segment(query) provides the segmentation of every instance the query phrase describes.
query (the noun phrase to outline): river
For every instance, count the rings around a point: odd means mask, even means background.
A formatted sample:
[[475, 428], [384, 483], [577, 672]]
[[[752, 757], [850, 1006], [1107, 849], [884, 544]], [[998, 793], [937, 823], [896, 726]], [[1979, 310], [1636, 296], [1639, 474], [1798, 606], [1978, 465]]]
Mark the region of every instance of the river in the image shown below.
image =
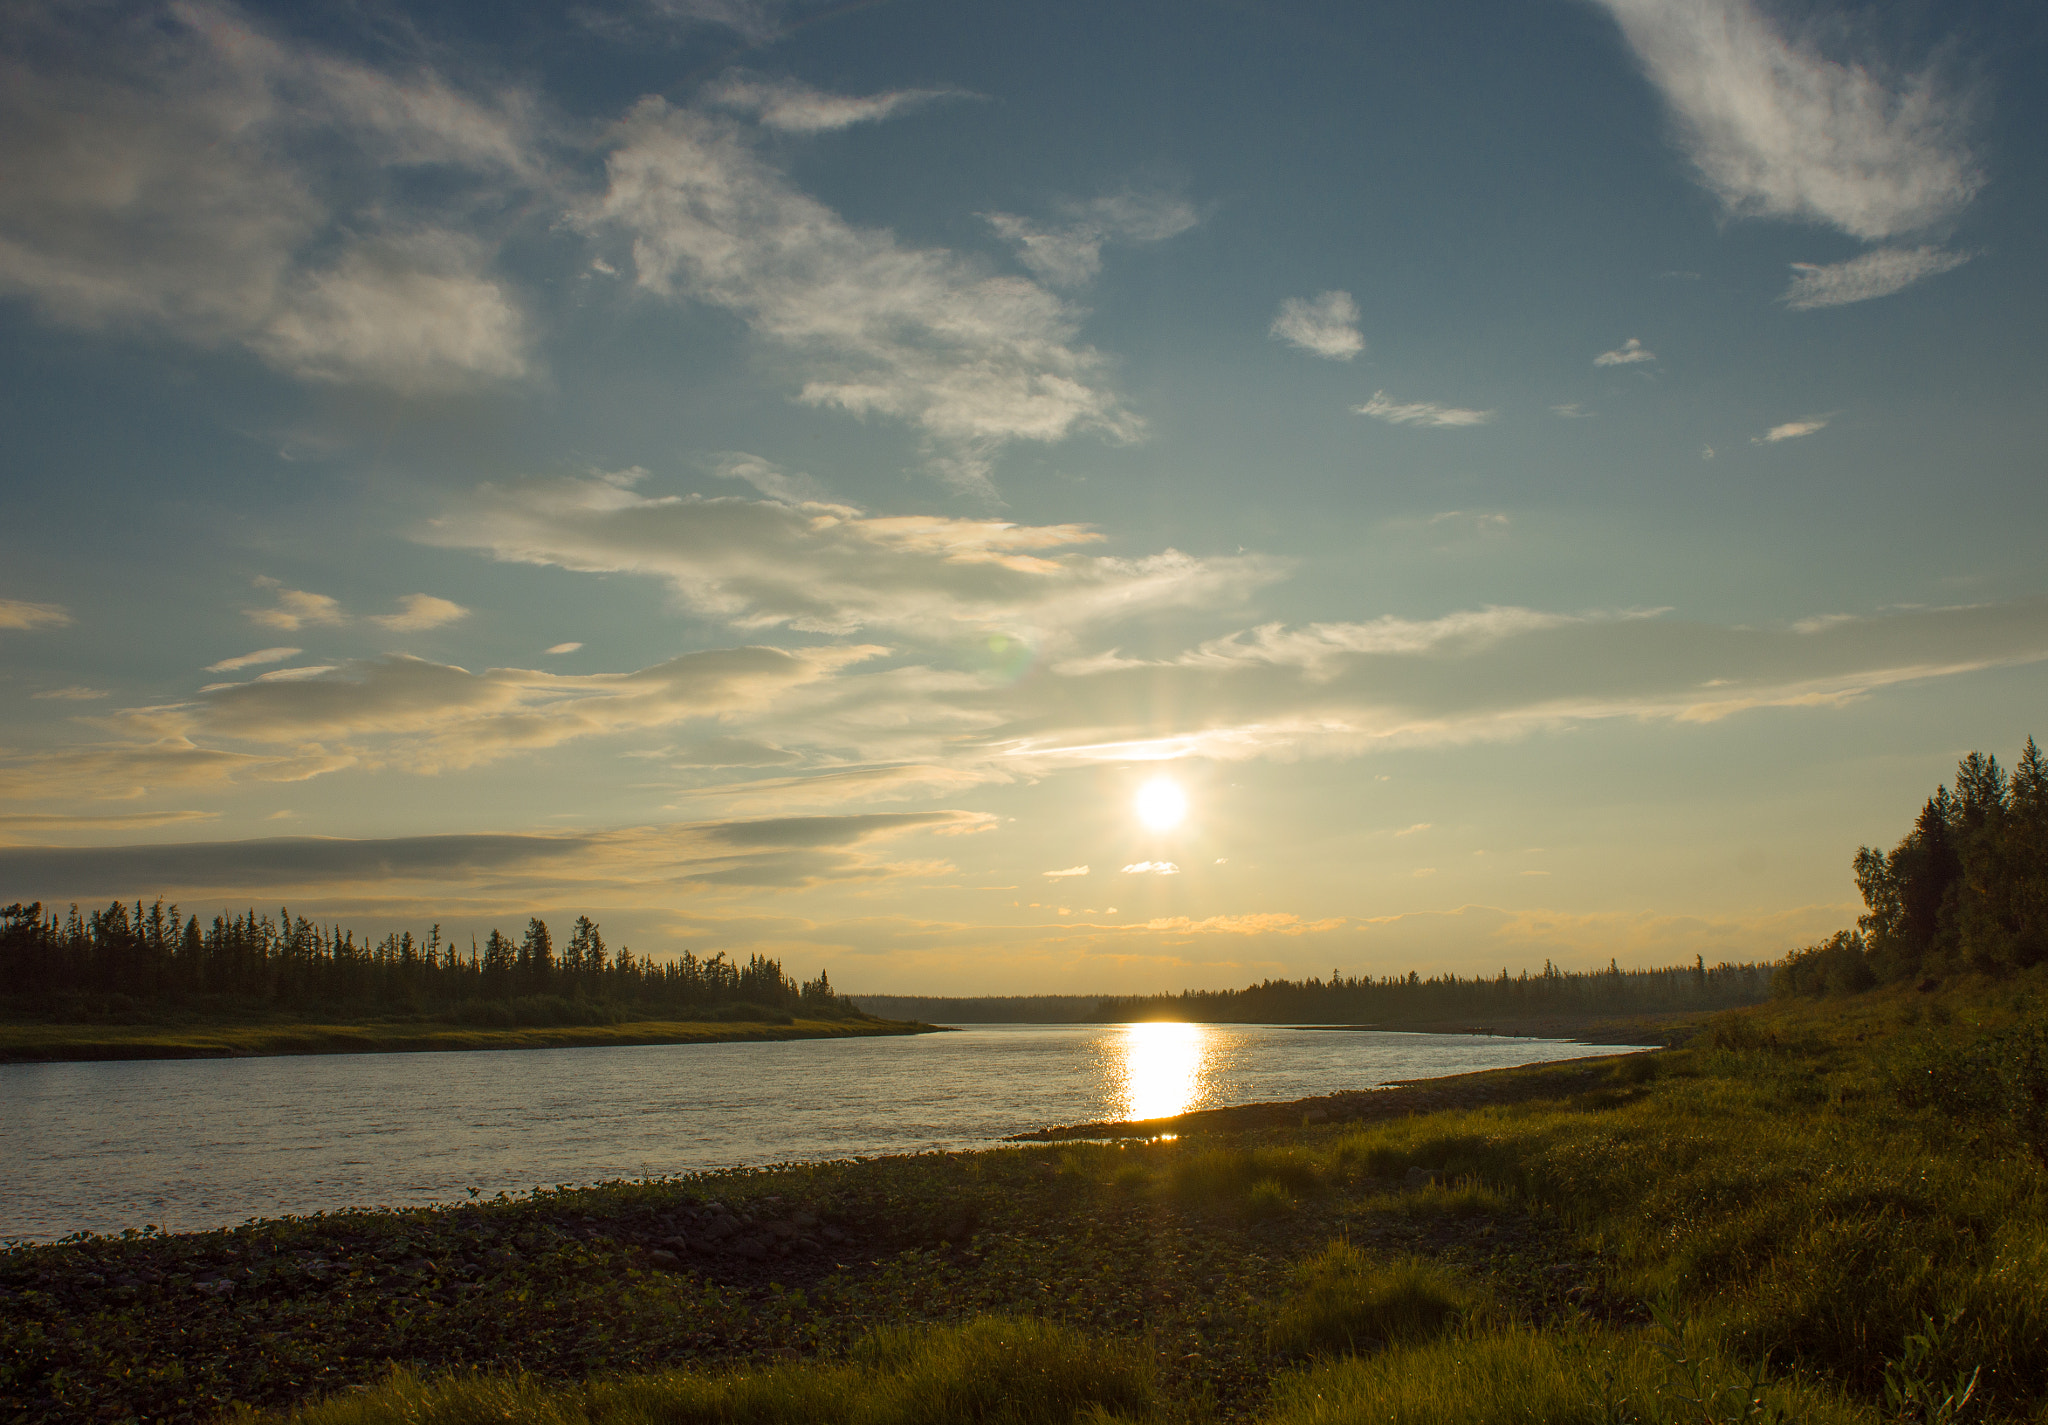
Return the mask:
[[348, 1207], [425, 1205], [548, 1187], [771, 1163], [988, 1146], [1005, 1135], [1055, 1124], [1147, 1117], [1626, 1050], [1530, 1038], [1146, 1023], [1135, 1026], [971, 1025], [952, 1033], [867, 1039], [532, 1050], [0, 1065], [0, 1238], [35, 1240], [153, 1226], [176, 1232]]

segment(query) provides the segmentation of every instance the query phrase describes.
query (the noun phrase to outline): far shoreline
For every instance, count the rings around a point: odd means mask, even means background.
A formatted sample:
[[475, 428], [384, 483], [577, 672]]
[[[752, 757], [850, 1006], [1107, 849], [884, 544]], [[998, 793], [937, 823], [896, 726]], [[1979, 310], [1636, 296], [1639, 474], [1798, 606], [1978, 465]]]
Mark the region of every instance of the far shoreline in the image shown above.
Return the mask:
[[199, 1023], [187, 1025], [137, 1025], [0, 1023], [0, 1064], [66, 1063], [276, 1057], [336, 1054], [435, 1052], [647, 1046], [890, 1037], [947, 1032], [943, 1027], [914, 1021], [794, 1019], [790, 1022], [651, 1020], [614, 1024], [485, 1028], [433, 1021]]

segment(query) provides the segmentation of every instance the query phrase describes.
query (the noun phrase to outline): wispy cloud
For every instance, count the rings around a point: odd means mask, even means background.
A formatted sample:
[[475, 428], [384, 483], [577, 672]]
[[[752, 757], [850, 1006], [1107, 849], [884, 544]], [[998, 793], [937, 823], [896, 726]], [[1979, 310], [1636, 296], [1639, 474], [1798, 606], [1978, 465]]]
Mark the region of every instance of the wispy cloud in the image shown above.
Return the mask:
[[581, 650], [585, 645], [579, 641], [570, 641], [553, 645], [545, 650], [546, 654], [552, 656], [567, 655]]
[[392, 632], [414, 632], [442, 627], [467, 617], [469, 610], [450, 600], [425, 594], [412, 594], [401, 598], [399, 612], [373, 617], [370, 621], [380, 627]]
[[820, 483], [807, 474], [787, 472], [763, 458], [742, 452], [729, 452], [714, 458], [713, 473], [723, 479], [738, 480], [750, 485], [767, 498], [790, 505], [828, 502], [828, 496]]
[[36, 700], [75, 701], [91, 701], [108, 697], [107, 691], [80, 685], [75, 685], [33, 693], [31, 697]]
[[117, 893], [148, 885], [167, 893], [348, 885], [593, 886], [710, 890], [722, 887], [787, 887], [875, 879], [892, 874], [892, 866], [875, 853], [883, 842], [908, 834], [946, 831], [976, 820], [969, 812], [936, 811], [696, 822], [595, 832], [432, 835], [368, 839], [301, 837], [100, 847], [0, 847], [0, 880], [66, 896]]
[[1582, 403], [1573, 402], [1554, 405], [1550, 408], [1553, 414], [1564, 419], [1592, 419], [1596, 413], [1585, 408]]
[[1201, 558], [1170, 550], [1136, 559], [1086, 554], [1076, 548], [1101, 541], [1100, 533], [1083, 525], [1027, 526], [1000, 520], [917, 515], [871, 516], [847, 505], [640, 494], [644, 472], [636, 471], [480, 489], [455, 501], [420, 536], [431, 544], [488, 551], [500, 560], [595, 572], [630, 572], [663, 579], [684, 606], [748, 629], [785, 626], [828, 634], [882, 626], [945, 639], [992, 628], [1036, 647], [1088, 625], [1149, 610], [1233, 602], [1285, 573], [1278, 561], [1247, 555]]
[[1780, 300], [1797, 311], [1842, 305], [1889, 296], [1925, 278], [1949, 272], [1971, 260], [1971, 255], [1928, 246], [1910, 249], [1880, 248], [1841, 262], [1823, 265], [1792, 263], [1793, 279]]
[[1245, 914], [1212, 916], [1197, 919], [1184, 916], [1159, 917], [1131, 927], [1132, 931], [1198, 934], [1259, 935], [1277, 934], [1294, 936], [1337, 929], [1347, 924], [1346, 917], [1337, 917], [1308, 921], [1293, 913], [1279, 912], [1262, 912]]
[[1749, 0], [1599, 0], [1614, 16], [1645, 71], [1662, 93], [1679, 124], [1683, 142], [1703, 181], [1734, 215], [1823, 221], [1856, 238], [1875, 241], [1921, 228], [1955, 213], [1973, 197], [1983, 180], [1962, 139], [1966, 107], [1927, 71], [1890, 80], [1860, 65], [1829, 60], [1809, 44], [1783, 35]]
[[1594, 367], [1609, 367], [1653, 362], [1657, 360], [1655, 353], [1646, 348], [1638, 338], [1630, 337], [1620, 347], [1600, 353], [1593, 360]]
[[1340, 290], [1324, 291], [1312, 299], [1288, 298], [1283, 301], [1269, 329], [1269, 335], [1319, 356], [1335, 360], [1350, 360], [1365, 349], [1365, 341], [1358, 327], [1360, 313], [1350, 293]]
[[1152, 861], [1148, 860], [1126, 865], [1122, 869], [1122, 874], [1142, 874], [1173, 875], [1181, 873], [1177, 864], [1167, 861]]
[[65, 626], [73, 622], [72, 615], [63, 606], [49, 603], [39, 603], [10, 599], [0, 599], [0, 629], [25, 630]]
[[[273, 606], [244, 610], [251, 622], [288, 633], [309, 627], [342, 627], [356, 621], [333, 596], [288, 588], [271, 579], [258, 579], [258, 586], [274, 589]], [[444, 626], [467, 617], [469, 610], [451, 600], [418, 592], [401, 598], [397, 612], [369, 617], [366, 621], [389, 632], [418, 632]], [[208, 671], [227, 672], [296, 655], [301, 649], [265, 649], [208, 666]]]
[[[531, 104], [520, 94], [469, 95], [426, 66], [399, 77], [277, 38], [230, 5], [193, 1], [145, 8], [148, 23], [129, 23], [89, 8], [14, 10], [0, 26], [11, 62], [0, 90], [0, 145], [21, 156], [0, 191], [0, 289], [24, 296], [45, 319], [80, 328], [146, 327], [204, 346], [239, 345], [302, 379], [377, 384], [416, 394], [524, 376], [531, 365], [531, 333], [518, 301], [490, 268], [493, 248], [472, 226], [478, 193], [526, 191], [541, 181]], [[406, 176], [430, 164], [442, 177], [426, 190]]]
[[1752, 438], [1752, 444], [1771, 444], [1806, 437], [1824, 429], [1829, 425], [1831, 417], [1817, 416], [1772, 426], [1763, 436]]
[[592, 236], [624, 240], [638, 286], [657, 296], [702, 302], [735, 313], [761, 339], [795, 358], [805, 375], [797, 399], [812, 405], [904, 420], [924, 436], [934, 472], [964, 490], [991, 495], [990, 463], [1001, 448], [1016, 441], [1053, 442], [1087, 430], [1118, 440], [1136, 439], [1142, 426], [1105, 382], [1102, 356], [1077, 340], [1078, 314], [1050, 291], [1019, 277], [993, 274], [951, 251], [904, 246], [889, 231], [854, 227], [764, 161], [733, 121], [647, 98], [616, 127], [605, 194], [577, 212], [576, 222]]
[[765, 127], [795, 133], [826, 132], [886, 119], [944, 100], [978, 97], [961, 90], [948, 88], [898, 90], [869, 95], [846, 95], [827, 92], [790, 77], [772, 78], [741, 72], [723, 77], [705, 88], [702, 101], [716, 108], [747, 115]]
[[1453, 407], [1429, 402], [1399, 402], [1383, 391], [1376, 391], [1368, 402], [1355, 408], [1356, 413], [1392, 424], [1444, 428], [1472, 427], [1489, 423], [1497, 416], [1495, 411]]
[[1090, 867], [1086, 865], [1079, 865], [1062, 869], [1043, 872], [1043, 876], [1050, 879], [1060, 879], [1090, 875]]
[[1196, 226], [1201, 219], [1193, 206], [1180, 196], [1169, 191], [1128, 189], [1084, 202], [1061, 204], [1058, 220], [1048, 224], [1001, 212], [983, 215], [997, 234], [1016, 248], [1020, 262], [1041, 279], [1057, 287], [1079, 287], [1100, 273], [1102, 248], [1112, 244], [1135, 245], [1165, 241]]
[[281, 587], [273, 580], [259, 580], [258, 584], [275, 589], [273, 607], [244, 610], [251, 621], [261, 626], [288, 632], [311, 626], [338, 626], [348, 622], [348, 616], [334, 597], [323, 594]]
[[225, 659], [207, 666], [206, 671], [220, 673], [238, 671], [245, 668], [282, 661], [300, 654], [304, 651], [297, 647], [273, 647], [259, 650]]

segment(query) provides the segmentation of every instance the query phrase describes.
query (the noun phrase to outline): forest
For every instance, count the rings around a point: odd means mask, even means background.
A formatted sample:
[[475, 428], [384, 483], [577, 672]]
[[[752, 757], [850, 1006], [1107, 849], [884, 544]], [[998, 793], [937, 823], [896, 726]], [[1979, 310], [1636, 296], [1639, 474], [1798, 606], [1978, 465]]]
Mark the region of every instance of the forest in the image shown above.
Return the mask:
[[533, 917], [517, 941], [496, 930], [463, 953], [435, 927], [423, 940], [406, 931], [374, 941], [282, 911], [276, 920], [253, 911], [203, 922], [159, 901], [149, 908], [117, 902], [82, 915], [76, 905], [62, 918], [37, 903], [0, 908], [0, 1003], [18, 1017], [91, 1017], [195, 1009], [238, 1009], [355, 1014], [399, 1013], [485, 1025], [602, 1023], [655, 1015], [720, 1018], [773, 1016], [860, 1017], [862, 1013], [833, 989], [825, 972], [801, 985], [785, 973], [779, 961], [756, 954], [740, 965], [720, 953], [704, 960], [691, 953], [665, 963], [608, 948], [597, 924], [580, 915], [559, 947], [545, 921]]
[[1613, 963], [1605, 970], [1566, 971], [1547, 961], [1539, 974], [1461, 977], [1455, 974], [1355, 977], [1333, 970], [1329, 979], [1267, 980], [1243, 989], [1104, 999], [1089, 1018], [1100, 1023], [1162, 1018], [1213, 1023], [1401, 1024], [1460, 1020], [1483, 1029], [1491, 1021], [1543, 1016], [1621, 1015], [1720, 1009], [1755, 1003], [1769, 996], [1774, 968], [1765, 963], [1707, 965], [1697, 957], [1693, 966], [1626, 970]]
[[1959, 761], [1953, 790], [1944, 784], [1923, 804], [1911, 828], [1890, 852], [1866, 845], [1853, 858], [1853, 874], [1867, 909], [1856, 928], [1795, 952], [1781, 964], [1773, 988], [1779, 996], [1845, 994], [1883, 984], [1914, 982], [1930, 985], [1954, 974], [1975, 972], [1999, 978], [2048, 960], [2048, 766], [2031, 736], [2009, 775], [1992, 756], [1973, 751]]

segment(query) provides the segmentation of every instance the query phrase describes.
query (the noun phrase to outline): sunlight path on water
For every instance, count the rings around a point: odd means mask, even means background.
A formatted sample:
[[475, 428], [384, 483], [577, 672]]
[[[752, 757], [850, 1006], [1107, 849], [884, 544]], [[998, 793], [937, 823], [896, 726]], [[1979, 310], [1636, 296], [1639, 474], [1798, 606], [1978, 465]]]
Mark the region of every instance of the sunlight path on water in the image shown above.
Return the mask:
[[916, 1037], [766, 1043], [0, 1066], [0, 1237], [47, 1239], [82, 1229], [105, 1232], [152, 1224], [183, 1231], [358, 1205], [432, 1204], [545, 1187], [745, 1165], [984, 1146], [1017, 1131], [1355, 1090], [1387, 1082], [1618, 1051], [1558, 1041], [1241, 1025], [987, 1025]]

